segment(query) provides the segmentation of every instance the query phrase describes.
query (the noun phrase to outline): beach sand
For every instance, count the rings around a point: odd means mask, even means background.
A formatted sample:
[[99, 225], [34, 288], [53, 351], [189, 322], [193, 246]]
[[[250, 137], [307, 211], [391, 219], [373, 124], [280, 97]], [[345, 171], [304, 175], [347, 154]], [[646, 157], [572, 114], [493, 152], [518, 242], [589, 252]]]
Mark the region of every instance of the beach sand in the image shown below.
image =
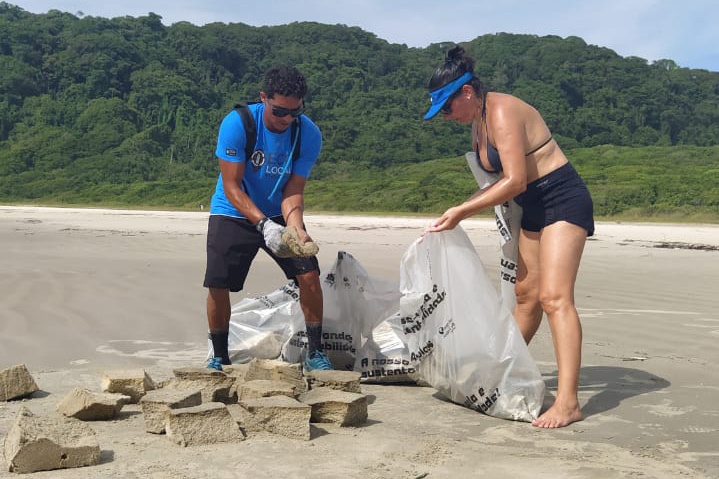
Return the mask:
[[[358, 429], [313, 425], [310, 442], [261, 434], [242, 443], [182, 448], [163, 436], [146, 433], [138, 405], [126, 405], [118, 420], [88, 423], [96, 431], [102, 452], [99, 466], [35, 473], [38, 478], [364, 478], [463, 478], [486, 477], [537, 478], [719, 478], [719, 293], [719, 226], [705, 225], [629, 224], [598, 222], [595, 236], [587, 242], [576, 288], [576, 301], [584, 325], [580, 397], [586, 419], [559, 430], [540, 430], [528, 424], [493, 418], [441, 399], [432, 388], [414, 386], [362, 385], [370, 400], [368, 424]], [[4, 439], [21, 405], [38, 414], [55, 414], [56, 405], [76, 385], [98, 390], [103, 370], [142, 366], [156, 380], [171, 377], [173, 367], [203, 366], [207, 353], [204, 276], [206, 212], [162, 212], [24, 207], [0, 207], [0, 247], [2, 251], [0, 288], [0, 369], [25, 363], [41, 389], [29, 399], [0, 403], [0, 438]], [[399, 280], [399, 263], [404, 251], [430, 221], [426, 218], [308, 215], [306, 225], [320, 248], [320, 265], [329, 269], [338, 251], [350, 252], [373, 277]], [[492, 219], [475, 219], [462, 222], [492, 279], [496, 276], [500, 240]], [[261, 253], [252, 268], [246, 290], [233, 296], [233, 302], [275, 290], [287, 282], [279, 270]], [[529, 348], [547, 382], [549, 403], [556, 388], [556, 370], [551, 339], [546, 320]], [[16, 477], [0, 456], [0, 478]]]

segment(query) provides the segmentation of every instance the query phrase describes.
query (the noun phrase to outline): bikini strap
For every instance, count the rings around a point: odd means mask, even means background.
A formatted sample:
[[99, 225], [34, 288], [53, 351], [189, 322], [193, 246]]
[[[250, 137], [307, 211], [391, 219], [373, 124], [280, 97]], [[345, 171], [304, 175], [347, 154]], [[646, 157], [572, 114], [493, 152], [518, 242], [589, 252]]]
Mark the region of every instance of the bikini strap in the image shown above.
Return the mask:
[[553, 137], [550, 133], [550, 137], [545, 141], [535, 148], [525, 154], [525, 156], [528, 156], [536, 152], [546, 145], [550, 142], [552, 141]]

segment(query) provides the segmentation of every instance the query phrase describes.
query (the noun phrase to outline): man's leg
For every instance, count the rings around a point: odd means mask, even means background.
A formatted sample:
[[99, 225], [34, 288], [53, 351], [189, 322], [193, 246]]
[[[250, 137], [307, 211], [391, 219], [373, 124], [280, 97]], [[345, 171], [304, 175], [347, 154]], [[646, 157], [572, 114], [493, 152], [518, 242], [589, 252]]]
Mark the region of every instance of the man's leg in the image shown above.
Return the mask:
[[213, 345], [214, 357], [208, 366], [215, 369], [221, 369], [221, 364], [231, 364], [228, 349], [228, 338], [231, 313], [230, 291], [241, 291], [253, 260], [262, 242], [262, 236], [246, 220], [215, 215], [209, 217], [207, 241], [207, 265], [203, 286], [209, 288], [206, 305], [210, 339]]
[[308, 339], [308, 348], [307, 357], [304, 364], [306, 370], [320, 369], [325, 370], [333, 369], [329, 360], [323, 352], [322, 343], [323, 298], [318, 270], [314, 270], [296, 276], [300, 292], [300, 305], [304, 315], [307, 335]]
[[308, 353], [322, 349], [322, 328], [323, 306], [323, 297], [319, 277], [319, 272], [315, 270], [305, 273], [296, 276], [300, 292], [300, 306], [304, 316], [308, 339]]
[[214, 288], [208, 288], [207, 307], [207, 314], [210, 338], [213, 346], [213, 354], [215, 358], [220, 358], [223, 365], [227, 365], [231, 364], [228, 349], [229, 321], [231, 313], [230, 294], [228, 289]]

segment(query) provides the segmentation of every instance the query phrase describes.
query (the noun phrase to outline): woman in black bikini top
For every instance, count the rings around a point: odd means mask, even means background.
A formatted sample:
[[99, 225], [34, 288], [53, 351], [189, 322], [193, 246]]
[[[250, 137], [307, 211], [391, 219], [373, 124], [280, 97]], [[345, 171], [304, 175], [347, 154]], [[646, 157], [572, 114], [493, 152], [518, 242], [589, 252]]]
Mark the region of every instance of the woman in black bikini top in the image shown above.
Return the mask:
[[[594, 227], [591, 197], [585, 185], [552, 137], [544, 121], [535, 108], [513, 95], [494, 92], [487, 93], [474, 71], [474, 60], [466, 54], [462, 47], [457, 46], [448, 52], [446, 61], [436, 70], [429, 83], [431, 107], [424, 117], [427, 121], [439, 113], [446, 119], [473, 125], [473, 149], [483, 170], [498, 173], [497, 181], [483, 190], [479, 190], [464, 202], [448, 209], [429, 226], [427, 233], [439, 232], [455, 228], [462, 220], [489, 208], [514, 199], [522, 208], [522, 216], [515, 288], [516, 302], [514, 317], [526, 342], [532, 339], [540, 325], [544, 312], [550, 324], [554, 342], [558, 373], [557, 395], [553, 405], [532, 422], [534, 426], [546, 428], [562, 427], [582, 419], [577, 393], [581, 358], [582, 327], [574, 302], [574, 287], [581, 257], [587, 236], [593, 235]], [[480, 161], [481, 144], [485, 145], [487, 166]], [[491, 131], [494, 144], [488, 140]]]
[[[491, 169], [486, 168], [481, 160], [479, 144], [479, 132], [476, 132], [476, 136], [477, 140], [474, 141], [474, 150], [476, 154], [478, 166], [487, 173], [497, 173], [502, 172], [502, 165], [499, 153], [494, 145], [489, 140], [489, 136], [486, 118], [486, 91], [483, 96], [481, 120], [484, 125], [484, 133], [487, 155], [487, 159]], [[525, 157], [532, 155], [553, 140], [553, 136], [550, 134], [548, 138], [536, 147], [525, 153]]]

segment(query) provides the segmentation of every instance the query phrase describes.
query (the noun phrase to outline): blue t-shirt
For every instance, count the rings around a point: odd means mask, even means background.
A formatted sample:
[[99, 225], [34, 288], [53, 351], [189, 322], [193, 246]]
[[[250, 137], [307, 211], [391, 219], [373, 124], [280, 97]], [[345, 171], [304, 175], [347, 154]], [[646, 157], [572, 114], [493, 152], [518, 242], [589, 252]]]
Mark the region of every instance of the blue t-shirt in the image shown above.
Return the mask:
[[[257, 161], [245, 158], [246, 133], [240, 115], [235, 109], [226, 115], [220, 126], [215, 154], [222, 160], [232, 162], [246, 162], [241, 188], [264, 214], [269, 217], [281, 215], [281, 204], [284, 188], [292, 173], [308, 178], [321, 150], [322, 140], [319, 128], [306, 115], [301, 115], [301, 138], [299, 142], [300, 153], [296, 160], [291, 160], [293, 149], [291, 127], [281, 133], [275, 133], [266, 128], [262, 119], [264, 108], [263, 102], [248, 105], [250, 115], [254, 118], [257, 130], [255, 153], [259, 150], [264, 153], [264, 160]], [[220, 173], [217, 183], [216, 189], [211, 201], [210, 214], [245, 218], [226, 198]], [[263, 156], [254, 154], [254, 158]]]

